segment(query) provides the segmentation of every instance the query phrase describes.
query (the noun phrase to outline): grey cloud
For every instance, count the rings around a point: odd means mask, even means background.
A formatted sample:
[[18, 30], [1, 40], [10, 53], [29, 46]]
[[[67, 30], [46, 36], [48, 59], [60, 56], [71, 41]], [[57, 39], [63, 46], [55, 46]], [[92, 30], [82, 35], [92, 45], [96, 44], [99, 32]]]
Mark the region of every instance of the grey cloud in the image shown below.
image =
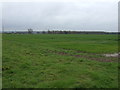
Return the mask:
[[117, 31], [117, 14], [118, 16], [117, 7], [117, 3], [107, 2], [86, 3], [66, 2], [68, 3], [62, 2], [41, 2], [39, 3], [3, 3], [3, 25], [4, 25], [6, 29], [17, 29], [17, 30], [30, 28], [37, 29], [49, 29], [47, 28], [54, 29], [64, 29], [79, 30], [83, 29], [92, 30], [98, 30], [100, 29], [110, 31]]

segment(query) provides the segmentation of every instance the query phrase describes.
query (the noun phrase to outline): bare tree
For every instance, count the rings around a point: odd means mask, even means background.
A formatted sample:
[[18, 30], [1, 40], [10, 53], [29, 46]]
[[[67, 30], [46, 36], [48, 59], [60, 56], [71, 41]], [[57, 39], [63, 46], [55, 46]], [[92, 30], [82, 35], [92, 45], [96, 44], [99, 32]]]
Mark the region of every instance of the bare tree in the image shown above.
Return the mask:
[[33, 29], [29, 28], [31, 29], [28, 29], [28, 33], [31, 34], [33, 33]]

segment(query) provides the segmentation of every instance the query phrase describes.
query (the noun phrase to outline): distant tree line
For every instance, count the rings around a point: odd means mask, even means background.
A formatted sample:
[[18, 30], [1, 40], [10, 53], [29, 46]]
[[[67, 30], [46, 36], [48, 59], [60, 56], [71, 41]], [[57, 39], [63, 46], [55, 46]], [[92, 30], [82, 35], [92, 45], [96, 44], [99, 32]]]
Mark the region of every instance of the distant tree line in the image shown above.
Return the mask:
[[10, 32], [3, 32], [6, 33], [12, 34], [10, 33], [19, 34], [120, 34], [120, 31], [119, 33], [117, 32], [104, 32], [100, 31], [102, 32], [98, 31], [67, 31], [63, 30], [65, 31], [61, 30], [57, 31], [59, 30], [53, 30], [49, 31], [51, 30], [45, 31], [33, 31], [33, 29], [29, 28], [31, 29], [28, 29], [28, 31], [21, 32], [23, 31], [19, 32], [12, 32], [14, 31]]
[[98, 31], [45, 31], [47, 32], [43, 31], [43, 34], [46, 34], [44, 33], [49, 34], [120, 34], [120, 33], [116, 32], [104, 32], [100, 31], [102, 32]]

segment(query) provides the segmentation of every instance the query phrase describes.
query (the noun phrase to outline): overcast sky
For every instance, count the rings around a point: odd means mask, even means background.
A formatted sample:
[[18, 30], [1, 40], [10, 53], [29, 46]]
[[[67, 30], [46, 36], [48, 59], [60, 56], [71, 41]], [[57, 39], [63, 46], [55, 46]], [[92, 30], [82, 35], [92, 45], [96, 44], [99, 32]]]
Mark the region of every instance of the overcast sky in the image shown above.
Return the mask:
[[50, 30], [54, 29], [65, 30], [97, 30], [114, 31], [118, 31], [118, 0], [84, 0], [75, 1], [77, 0], [70, 2], [62, 2], [64, 1], [58, 2], [16, 2], [12, 2], [2, 3], [2, 22], [5, 29], [6, 30], [27, 30], [28, 28], [32, 28], [34, 31], [35, 29], [42, 30]]

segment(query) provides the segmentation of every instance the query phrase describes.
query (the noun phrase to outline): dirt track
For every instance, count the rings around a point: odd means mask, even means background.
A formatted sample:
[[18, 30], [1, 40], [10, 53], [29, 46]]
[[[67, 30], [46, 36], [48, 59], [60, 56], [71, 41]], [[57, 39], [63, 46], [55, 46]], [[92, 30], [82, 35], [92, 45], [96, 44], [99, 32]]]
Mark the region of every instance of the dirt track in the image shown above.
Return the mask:
[[[62, 51], [63, 52], [49, 50], [49, 52], [56, 54], [68, 56], [72, 56], [78, 58], [85, 58], [89, 60], [93, 60], [103, 62], [117, 62], [118, 60], [118, 56], [114, 57], [107, 57], [103, 55], [99, 54], [87, 53], [86, 54], [88, 55], [77, 55], [73, 54], [64, 52]], [[76, 54], [79, 53], [80, 54], [81, 53], [85, 53], [83, 52], [82, 52], [78, 51], [80, 52], [76, 51]], [[98, 57], [97, 58], [97, 56], [98, 56]]]

